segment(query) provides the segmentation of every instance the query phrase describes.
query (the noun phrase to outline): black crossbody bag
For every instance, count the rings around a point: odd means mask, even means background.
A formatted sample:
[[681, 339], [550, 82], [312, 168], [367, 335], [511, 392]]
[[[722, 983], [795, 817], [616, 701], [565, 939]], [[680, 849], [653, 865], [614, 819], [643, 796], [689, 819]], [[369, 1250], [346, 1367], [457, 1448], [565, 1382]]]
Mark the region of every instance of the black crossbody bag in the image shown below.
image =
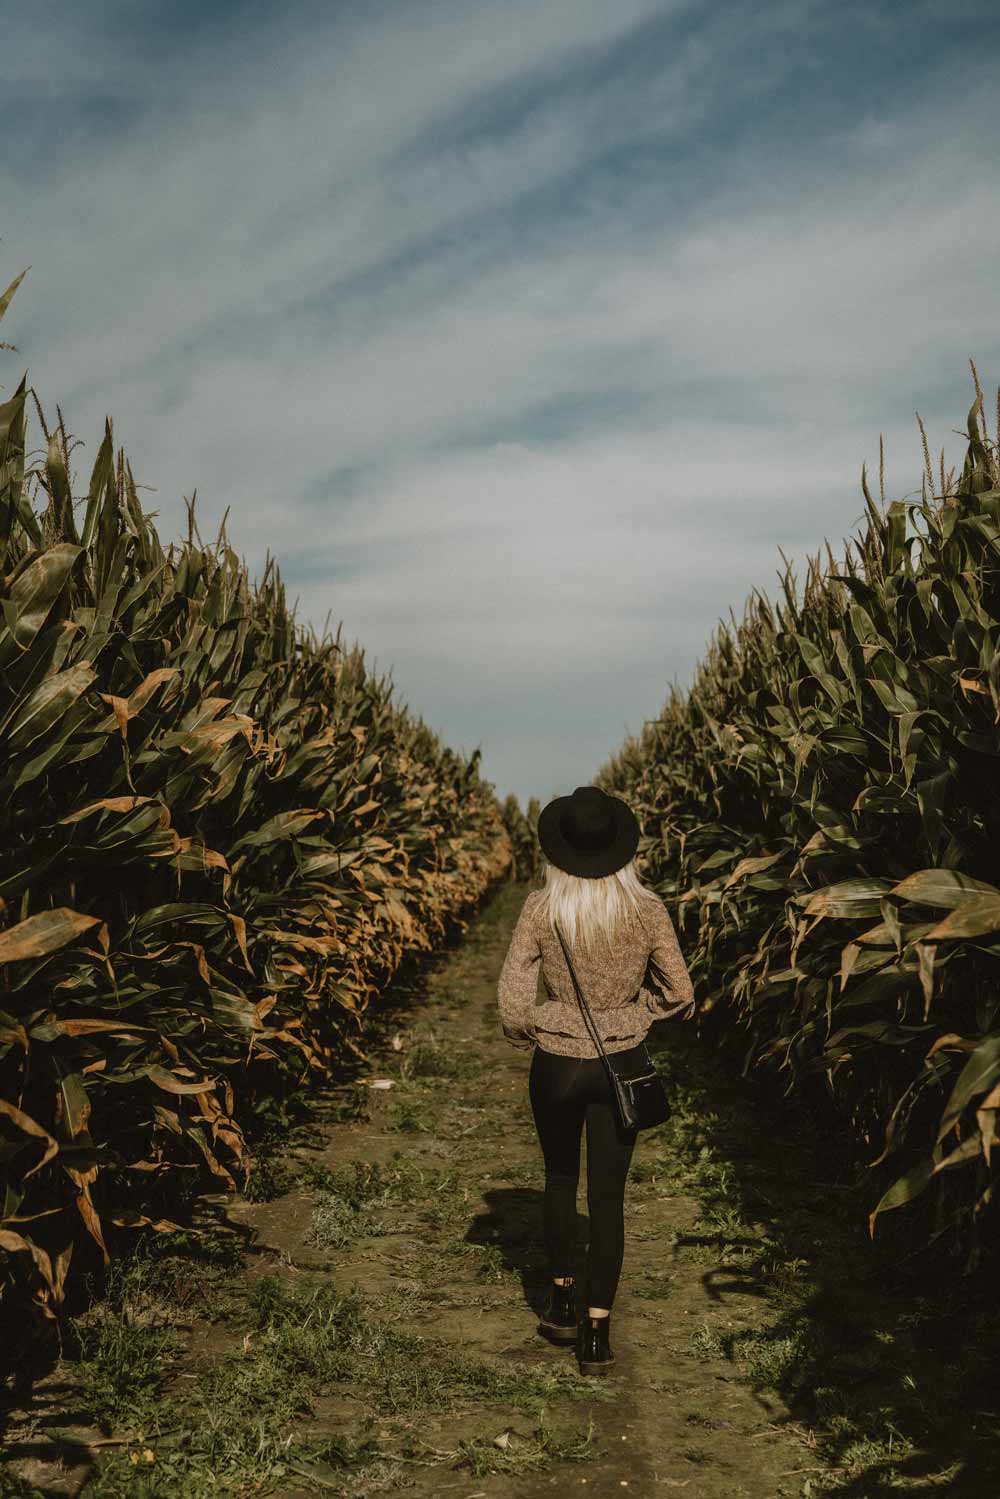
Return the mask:
[[623, 1076], [612, 1066], [581, 990], [560, 929], [556, 923], [556, 929], [580, 1005], [594, 1041], [604, 1062], [609, 1079], [620, 1130], [626, 1135], [635, 1134], [638, 1130], [665, 1122], [673, 1113], [661, 1080], [654, 1067], [644, 1042], [645, 1068], [634, 1076]]

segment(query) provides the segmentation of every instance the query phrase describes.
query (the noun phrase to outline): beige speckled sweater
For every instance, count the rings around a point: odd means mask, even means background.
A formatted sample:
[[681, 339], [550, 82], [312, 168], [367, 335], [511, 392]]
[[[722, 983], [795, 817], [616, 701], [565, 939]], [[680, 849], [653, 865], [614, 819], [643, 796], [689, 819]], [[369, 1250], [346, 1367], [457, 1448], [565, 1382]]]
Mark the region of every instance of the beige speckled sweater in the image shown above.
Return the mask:
[[[648, 890], [643, 894], [641, 923], [620, 929], [609, 955], [603, 942], [594, 954], [578, 953], [566, 936], [574, 969], [607, 1054], [638, 1045], [656, 1020], [669, 1017], [692, 1018], [695, 1008], [693, 988], [669, 914], [660, 898]], [[559, 940], [546, 917], [536, 914], [544, 892], [535, 890], [526, 897], [498, 979], [498, 1003], [502, 1034], [514, 1047], [527, 1050], [536, 1043], [545, 1050], [563, 1055], [592, 1058], [599, 1055], [581, 1010]], [[547, 999], [535, 1005], [540, 972]]]

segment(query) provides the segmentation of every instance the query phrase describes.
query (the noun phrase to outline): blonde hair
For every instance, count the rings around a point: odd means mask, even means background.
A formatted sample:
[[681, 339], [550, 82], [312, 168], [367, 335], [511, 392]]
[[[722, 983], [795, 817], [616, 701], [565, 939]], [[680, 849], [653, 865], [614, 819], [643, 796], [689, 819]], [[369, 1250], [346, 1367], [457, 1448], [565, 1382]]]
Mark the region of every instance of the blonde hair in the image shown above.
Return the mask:
[[639, 923], [642, 895], [650, 893], [640, 880], [633, 859], [623, 867], [603, 878], [587, 878], [575, 876], [547, 862], [544, 866], [545, 883], [543, 896], [537, 911], [547, 916], [554, 935], [556, 921], [570, 948], [578, 947], [589, 955], [602, 940], [608, 946], [622, 927]]

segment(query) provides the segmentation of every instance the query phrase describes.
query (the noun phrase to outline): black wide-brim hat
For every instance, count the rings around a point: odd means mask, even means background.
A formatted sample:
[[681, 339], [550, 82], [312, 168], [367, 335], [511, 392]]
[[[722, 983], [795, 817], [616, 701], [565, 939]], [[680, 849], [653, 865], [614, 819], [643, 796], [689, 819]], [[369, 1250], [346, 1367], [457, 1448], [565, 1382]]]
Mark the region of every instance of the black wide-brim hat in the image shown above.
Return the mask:
[[640, 837], [640, 825], [635, 815], [624, 801], [593, 786], [575, 788], [571, 796], [558, 797], [549, 802], [538, 815], [537, 834], [542, 850], [550, 863], [568, 873], [585, 878], [604, 878], [630, 862], [636, 852]]

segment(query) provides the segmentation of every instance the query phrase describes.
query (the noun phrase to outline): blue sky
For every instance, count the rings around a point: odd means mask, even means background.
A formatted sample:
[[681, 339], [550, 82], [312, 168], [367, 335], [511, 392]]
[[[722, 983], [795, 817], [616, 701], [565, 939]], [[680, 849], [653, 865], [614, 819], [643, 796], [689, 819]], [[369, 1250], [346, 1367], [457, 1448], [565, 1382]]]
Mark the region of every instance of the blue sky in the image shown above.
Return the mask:
[[482, 771], [498, 793], [546, 799], [588, 782], [677, 685], [687, 688], [719, 622], [740, 617], [751, 590], [780, 597], [781, 547], [804, 585], [807, 558], [830, 544], [836, 559], [863, 525], [862, 460], [877, 498], [879, 434], [884, 434], [886, 500], [921, 491], [920, 411], [935, 464], [961, 465], [975, 360], [993, 429], [1000, 364], [998, 93], [1000, 14], [992, 3], [654, 3], [650, 0], [378, 0], [347, 4], [40, 2], [4, 18], [5, 149], [0, 165], [0, 289], [30, 265], [2, 327], [1, 383], [9, 395], [25, 369], [52, 421], [57, 401], [75, 437], [73, 493], [83, 493], [108, 414], [165, 541], [186, 531], [184, 499], [196, 490], [201, 535], [212, 539], [228, 506], [230, 542], [257, 576], [272, 551], [302, 620], [365, 646], [367, 664], [456, 751], [483, 750]]

